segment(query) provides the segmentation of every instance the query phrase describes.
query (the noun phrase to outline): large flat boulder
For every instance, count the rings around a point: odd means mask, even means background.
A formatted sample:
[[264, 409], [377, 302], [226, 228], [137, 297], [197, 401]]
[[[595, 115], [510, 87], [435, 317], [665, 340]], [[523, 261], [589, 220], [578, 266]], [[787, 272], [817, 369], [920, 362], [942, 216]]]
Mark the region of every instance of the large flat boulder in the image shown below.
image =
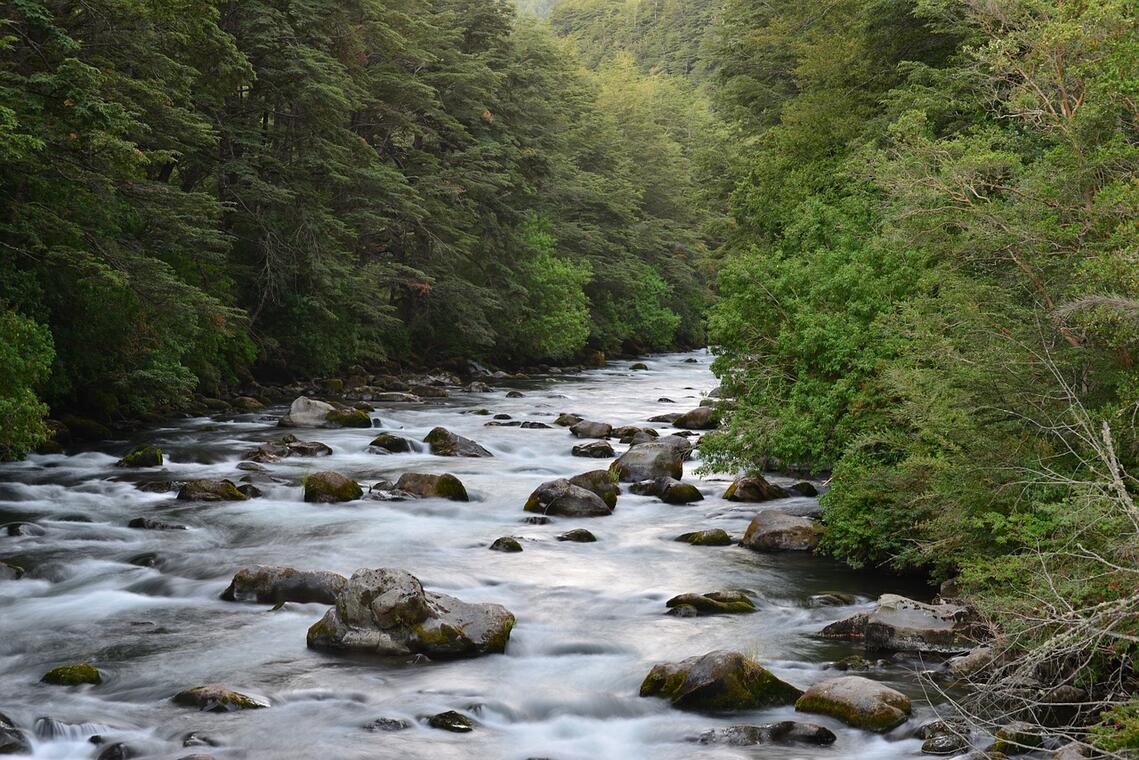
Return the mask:
[[570, 426], [570, 431], [575, 437], [582, 438], [590, 438], [601, 439], [608, 438], [612, 432], [612, 426], [607, 423], [598, 422], [594, 421], [582, 420]]
[[678, 709], [701, 711], [749, 710], [765, 707], [791, 704], [803, 694], [799, 689], [780, 680], [752, 659], [738, 652], [719, 650], [673, 663], [666, 663], [655, 665], [640, 686], [640, 696], [666, 698]]
[[813, 685], [796, 701], [795, 707], [798, 711], [828, 715], [836, 718], [852, 726], [878, 732], [885, 732], [905, 722], [913, 710], [911, 702], [904, 694], [875, 681], [859, 676], [842, 676]]
[[304, 427], [327, 428], [356, 427], [372, 427], [372, 422], [367, 412], [344, 407], [338, 407], [326, 402], [301, 396], [292, 402], [289, 412], [279, 419], [278, 425], [282, 427]]
[[941, 654], [965, 654], [973, 648], [981, 637], [975, 611], [968, 606], [948, 603], [927, 604], [893, 594], [885, 594], [880, 597], [874, 609], [828, 625], [821, 632], [822, 636], [863, 641], [868, 652], [893, 651]]
[[178, 492], [177, 500], [210, 502], [221, 501], [243, 501], [249, 498], [246, 494], [242, 493], [231, 480], [225, 479], [221, 480], [196, 480], [185, 483]]
[[346, 588], [338, 594], [335, 606], [308, 630], [307, 641], [309, 648], [356, 651], [389, 656], [423, 654], [433, 658], [461, 658], [503, 652], [515, 621], [514, 615], [500, 605], [467, 603], [448, 595], [425, 591], [417, 578], [399, 568], [359, 569], [349, 580]]
[[678, 428], [692, 430], [707, 430], [717, 428], [715, 409], [710, 406], [702, 406], [682, 414], [671, 423]]
[[663, 441], [655, 441], [634, 445], [610, 465], [610, 471], [620, 482], [634, 482], [664, 478], [682, 479], [683, 473], [683, 464], [684, 454], [679, 447]]
[[809, 519], [791, 515], [775, 510], [765, 510], [758, 513], [749, 524], [741, 543], [745, 547], [758, 551], [768, 552], [789, 551], [809, 551], [816, 548], [823, 532], [817, 523]]

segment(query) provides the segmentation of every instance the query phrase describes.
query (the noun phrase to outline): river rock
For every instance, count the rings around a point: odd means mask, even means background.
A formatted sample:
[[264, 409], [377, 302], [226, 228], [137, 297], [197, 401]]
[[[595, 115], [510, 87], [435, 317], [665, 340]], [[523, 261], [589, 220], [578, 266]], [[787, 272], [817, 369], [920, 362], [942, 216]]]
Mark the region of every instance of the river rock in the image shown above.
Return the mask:
[[750, 710], [764, 707], [793, 704], [803, 692], [779, 679], [753, 660], [738, 652], [718, 650], [675, 663], [665, 663], [654, 666], [640, 687], [640, 696], [666, 698], [678, 709], [701, 711]]
[[304, 501], [314, 503], [330, 503], [345, 502], [360, 499], [363, 495], [363, 490], [359, 483], [339, 473], [332, 471], [323, 471], [307, 476], [304, 480]]
[[592, 438], [601, 439], [608, 438], [612, 432], [612, 426], [607, 423], [583, 420], [570, 426], [570, 431], [575, 437], [582, 438]]
[[430, 727], [456, 733], [467, 733], [472, 731], [475, 725], [473, 721], [468, 717], [456, 711], [451, 710], [431, 716], [427, 719], [427, 723]]
[[835, 734], [828, 729], [817, 724], [793, 721], [782, 721], [777, 723], [762, 725], [738, 725], [706, 731], [695, 740], [702, 744], [722, 744], [730, 746], [751, 746], [765, 743], [826, 745], [833, 744], [836, 740]]
[[307, 457], [317, 457], [328, 456], [333, 453], [332, 448], [323, 443], [316, 441], [305, 441], [292, 434], [287, 434], [279, 439], [263, 445], [245, 455], [245, 459], [249, 461], [271, 463], [290, 456]]
[[424, 591], [418, 579], [402, 569], [360, 569], [349, 579], [347, 587], [338, 596], [334, 607], [308, 630], [308, 647], [321, 649], [350, 650], [393, 656], [423, 654], [433, 658], [469, 657], [503, 652], [515, 621], [514, 616], [499, 604], [471, 604], [447, 595]]
[[219, 597], [226, 601], [254, 601], [265, 604], [280, 604], [285, 602], [334, 604], [337, 596], [347, 585], [347, 579], [342, 575], [328, 571], [298, 570], [291, 567], [258, 565], [240, 568], [235, 574], [230, 584]]
[[521, 544], [515, 537], [507, 536], [503, 536], [495, 540], [489, 547], [490, 550], [508, 553], [515, 553], [522, 552], [523, 548]]
[[539, 421], [523, 421], [520, 425], [520, 429], [551, 429], [551, 426]]
[[451, 432], [442, 427], [435, 427], [422, 441], [428, 444], [432, 453], [439, 456], [464, 457], [478, 458], [483, 457], [493, 457], [493, 454], [474, 441]]
[[1008, 755], [1025, 754], [1043, 748], [1043, 738], [1038, 727], [1023, 721], [1013, 721], [998, 730], [995, 735], [995, 741], [991, 749]]
[[683, 476], [683, 454], [674, 446], [666, 442], [655, 441], [635, 445], [617, 459], [610, 467], [610, 471], [620, 482], [634, 482], [669, 477], [678, 480]]
[[760, 475], [750, 475], [738, 478], [727, 488], [723, 496], [726, 500], [742, 502], [759, 502], [788, 497], [788, 492], [779, 486], [770, 483]]
[[885, 594], [880, 597], [875, 608], [870, 613], [862, 613], [826, 626], [820, 634], [832, 638], [862, 639], [868, 652], [881, 651], [895, 651], [946, 654], [962, 654], [970, 651], [975, 644], [976, 615], [972, 609], [963, 605], [949, 604], [929, 605], [894, 594]]
[[[671, 412], [653, 416], [648, 419], [649, 422], [666, 423], [671, 424], [683, 414], [679, 412]], [[669, 399], [668, 403], [676, 403], [670, 400]]]
[[807, 601], [807, 606], [813, 608], [840, 606], [846, 606], [854, 604], [856, 600], [855, 596], [844, 592], [824, 591], [810, 596]]
[[693, 430], [707, 430], [717, 428], [715, 408], [707, 406], [702, 406], [682, 414], [671, 423], [677, 428]]
[[1051, 760], [1082, 760], [1088, 756], [1085, 748], [1078, 743], [1072, 742], [1062, 747], [1052, 754]]
[[156, 530], [186, 530], [187, 526], [178, 524], [164, 522], [147, 517], [139, 517], [130, 520], [126, 526], [133, 529]]
[[74, 663], [55, 667], [47, 672], [40, 678], [41, 682], [54, 685], [71, 686], [86, 685], [97, 685], [102, 683], [102, 676], [98, 668], [88, 663]]
[[417, 473], [403, 473], [396, 484], [396, 488], [422, 498], [443, 498], [455, 501], [469, 502], [468, 494], [463, 483], [454, 475], [447, 473], [441, 475]]
[[15, 725], [8, 717], [0, 712], [0, 755], [8, 755], [31, 754], [32, 750], [30, 741], [26, 733]]
[[231, 480], [224, 479], [222, 480], [196, 480], [185, 483], [178, 492], [177, 496], [178, 500], [211, 502], [220, 501], [243, 501], [250, 498], [242, 493]]
[[480, 381], [473, 381], [466, 386], [466, 391], [473, 393], [488, 393], [492, 391], [492, 389], [487, 383]]
[[554, 424], [565, 427], [570, 427], [582, 421], [584, 419], [577, 415], [565, 413], [562, 413], [554, 420]]
[[557, 541], [568, 542], [577, 542], [581, 543], [596, 542], [597, 540], [596, 536], [588, 530], [583, 528], [578, 528], [566, 532], [557, 536]]
[[565, 479], [559, 479], [541, 484], [530, 496], [524, 506], [524, 511], [566, 517], [597, 517], [612, 515], [612, 510], [599, 495]]
[[637, 362], [630, 365], [629, 369], [633, 371], [644, 371], [648, 370], [648, 366], [642, 362]]
[[969, 749], [969, 743], [967, 733], [964, 728], [955, 726], [946, 721], [939, 720], [923, 725], [915, 734], [918, 738], [923, 740], [921, 750], [923, 754], [940, 755], [957, 755]]
[[777, 551], [809, 551], [814, 549], [820, 540], [822, 531], [814, 521], [773, 510], [765, 510], [758, 513], [748, 526], [741, 543], [745, 547], [758, 551], [770, 552]]
[[250, 696], [230, 689], [222, 685], [213, 684], [191, 688], [178, 693], [171, 699], [175, 704], [186, 707], [194, 707], [204, 712], [220, 713], [251, 709], [262, 709], [270, 706], [269, 701], [261, 697]]
[[878, 732], [885, 732], [905, 722], [912, 711], [910, 700], [903, 694], [882, 684], [860, 676], [842, 676], [813, 685], [794, 703], [797, 711], [830, 715], [852, 726]]
[[682, 608], [689, 608], [695, 612], [695, 616], [726, 614], [751, 613], [757, 611], [755, 604], [747, 594], [741, 591], [716, 591], [703, 594], [693, 593], [686, 593], [673, 597], [666, 602], [666, 607], [671, 611], [684, 610], [675, 613], [680, 616], [694, 616]]
[[411, 441], [405, 438], [389, 433], [382, 433], [371, 441], [369, 445], [371, 450], [375, 453], [410, 453], [413, 449]]
[[0, 580], [18, 580], [22, 578], [25, 573], [24, 569], [16, 565], [0, 561]]
[[658, 496], [664, 502], [670, 504], [686, 504], [703, 500], [703, 496], [695, 485], [674, 480], [670, 478], [658, 487]]
[[356, 427], [366, 428], [372, 426], [372, 421], [368, 414], [360, 409], [340, 408], [326, 402], [301, 396], [292, 402], [289, 412], [278, 421], [280, 427], [316, 427], [323, 428]]
[[818, 491], [815, 485], [806, 481], [801, 481], [789, 486], [787, 490], [794, 494], [805, 497], [813, 497], [818, 496]]
[[[117, 742], [107, 746], [100, 751], [94, 760], [129, 760], [137, 755], [127, 744], [121, 742]], [[98, 737], [90, 737], [94, 739]]]
[[620, 491], [619, 487], [607, 470], [594, 470], [574, 476], [568, 480], [571, 484], [584, 488], [598, 495], [611, 509], [615, 508]]
[[710, 529], [685, 533], [678, 536], [673, 540], [699, 546], [727, 546], [732, 544], [732, 538], [727, 532], [719, 528]]
[[985, 670], [996, 661], [997, 657], [993, 650], [987, 646], [979, 646], [972, 649], [967, 653], [950, 658], [946, 664], [948, 671], [957, 678], [968, 678]]
[[115, 467], [127, 467], [136, 468], [159, 467], [163, 465], [163, 453], [161, 449], [156, 446], [150, 445], [144, 445], [136, 448], [115, 463]]
[[615, 452], [613, 448], [607, 441], [602, 440], [598, 440], [583, 444], [573, 446], [571, 452], [573, 456], [592, 458], [609, 458], [615, 456]]
[[405, 720], [397, 718], [389, 718], [383, 717], [368, 722], [362, 727], [366, 730], [372, 732], [392, 732], [405, 730], [411, 728], [412, 724]]

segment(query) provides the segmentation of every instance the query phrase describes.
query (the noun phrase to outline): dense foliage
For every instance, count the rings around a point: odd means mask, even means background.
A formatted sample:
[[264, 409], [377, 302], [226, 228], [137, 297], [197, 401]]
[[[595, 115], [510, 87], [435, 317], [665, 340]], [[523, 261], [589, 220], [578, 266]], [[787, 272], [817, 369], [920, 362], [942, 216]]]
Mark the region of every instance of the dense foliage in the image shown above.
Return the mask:
[[[702, 447], [713, 466], [752, 468], [767, 462], [834, 473], [825, 501], [826, 549], [853, 564], [931, 571], [936, 579], [958, 574], [1021, 652], [1111, 705], [1137, 690], [1133, 671], [1139, 632], [1139, 513], [1133, 500], [1138, 451], [1134, 360], [1139, 344], [1139, 261], [1139, 16], [1133, 3], [1042, 0], [838, 0], [821, 13], [812, 3], [728, 1], [714, 36], [718, 106], [731, 120], [748, 157], [732, 199], [735, 224], [710, 325], [720, 376], [740, 400], [725, 430]], [[1101, 749], [1135, 748], [1134, 708], [1121, 707], [1097, 734]]]
[[[629, 351], [703, 343], [702, 311], [707, 300], [708, 197], [699, 186], [696, 153], [708, 150], [708, 107], [633, 67], [593, 74], [541, 23], [516, 19], [512, 6], [491, 0], [187, 0], [175, 3], [152, 0], [14, 0], [0, 10], [0, 311], [20, 341], [4, 347], [29, 363], [3, 387], [4, 403], [19, 406], [20, 425], [2, 425], [4, 454], [19, 453], [37, 440], [43, 403], [108, 420], [177, 408], [194, 390], [209, 393], [255, 373], [307, 377], [386, 362], [429, 362], [452, 357], [515, 362], [568, 359], [590, 350]], [[49, 374], [31, 370], [52, 361]]]

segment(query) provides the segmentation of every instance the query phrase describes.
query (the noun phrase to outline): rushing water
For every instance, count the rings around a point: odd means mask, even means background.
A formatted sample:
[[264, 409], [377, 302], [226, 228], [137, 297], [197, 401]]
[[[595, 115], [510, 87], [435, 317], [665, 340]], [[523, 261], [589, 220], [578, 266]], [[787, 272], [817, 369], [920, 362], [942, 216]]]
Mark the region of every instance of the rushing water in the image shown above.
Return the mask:
[[[241, 454], [283, 432], [263, 413], [225, 420], [193, 419], [94, 451], [32, 458], [0, 468], [0, 522], [30, 521], [43, 528], [41, 535], [0, 536], [0, 556], [29, 570], [24, 580], [0, 582], [0, 710], [28, 729], [41, 716], [36, 758], [93, 758], [99, 750], [87, 740], [94, 734], [129, 744], [138, 757], [175, 758], [203, 750], [218, 758], [786, 758], [892, 758], [921, 756], [911, 728], [932, 715], [913, 674], [915, 662], [898, 662], [870, 674], [911, 695], [917, 707], [912, 721], [884, 738], [812, 715], [839, 735], [833, 747], [767, 746], [743, 748], [696, 745], [687, 739], [711, 727], [795, 718], [790, 707], [720, 717], [678, 712], [661, 700], [638, 698], [638, 685], [653, 664], [724, 648], [743, 650], [798, 687], [837, 674], [823, 665], [857, 650], [812, 636], [823, 626], [860, 608], [809, 608], [808, 596], [823, 591], [853, 592], [864, 606], [883, 591], [915, 592], [810, 555], [756, 553], [740, 547], [694, 547], [671, 540], [684, 531], [720, 526], [738, 538], [757, 508], [721, 499], [727, 477], [695, 478], [696, 461], [687, 463], [685, 478], [697, 482], [706, 500], [689, 506], [668, 506], [651, 497], [623, 493], [613, 516], [527, 525], [521, 504], [540, 482], [606, 466], [609, 461], [573, 458], [567, 430], [487, 427], [479, 408], [546, 423], [563, 410], [615, 424], [644, 424], [650, 416], [693, 408], [715, 384], [706, 353], [653, 356], [644, 372], [614, 361], [605, 369], [526, 383], [523, 398], [507, 398], [504, 387], [487, 394], [456, 393], [435, 403], [380, 406], [375, 413], [385, 429], [419, 440], [437, 424], [476, 440], [495, 453], [492, 459], [440, 458], [425, 452], [385, 456], [366, 452], [377, 430], [296, 430], [335, 449], [331, 458], [291, 458], [270, 466], [263, 499], [195, 505], [134, 487], [141, 480], [238, 477]], [[305, 630], [325, 612], [321, 605], [268, 606], [222, 602], [217, 597], [239, 566], [273, 564], [350, 573], [360, 567], [404, 567], [432, 589], [473, 601], [499, 601], [518, 617], [506, 654], [441, 663], [383, 662], [307, 650]], [[316, 505], [303, 502], [300, 480], [309, 471], [334, 469], [367, 484], [408, 471], [451, 472], [462, 478], [473, 500], [468, 504], [434, 500]], [[757, 614], [692, 618], [666, 617], [664, 601], [676, 593], [751, 588], [763, 602]], [[180, 689], [215, 682], [271, 699], [271, 709], [217, 715], [175, 707], [169, 698]], [[39, 684], [40, 675], [57, 664], [95, 662], [105, 674], [101, 686], [69, 688]], [[167, 453], [163, 471], [115, 469], [113, 462], [140, 441], [154, 442]], [[480, 723], [469, 735], [430, 729], [418, 718], [450, 709], [466, 711]], [[187, 525], [188, 531], [151, 531], [126, 528], [139, 515]], [[379, 717], [402, 718], [416, 725], [400, 732], [368, 732], [362, 725]], [[518, 555], [488, 551], [489, 542], [502, 535], [520, 536], [525, 550]], [[555, 536], [572, 527], [587, 527], [599, 537], [596, 544], [557, 542]], [[217, 748], [182, 749], [183, 737], [194, 730], [219, 742]], [[155, 552], [156, 567], [139, 567], [130, 560]], [[764, 506], [802, 504], [801, 497]]]

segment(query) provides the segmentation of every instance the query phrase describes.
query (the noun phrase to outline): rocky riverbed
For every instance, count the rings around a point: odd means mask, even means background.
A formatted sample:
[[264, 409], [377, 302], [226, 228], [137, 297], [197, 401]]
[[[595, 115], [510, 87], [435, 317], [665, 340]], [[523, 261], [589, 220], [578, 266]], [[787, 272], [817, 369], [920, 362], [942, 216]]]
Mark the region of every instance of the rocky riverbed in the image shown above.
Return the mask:
[[[448, 397], [375, 401], [364, 416], [305, 403], [177, 423], [77, 453], [41, 455], [0, 468], [0, 558], [14, 569], [0, 575], [0, 708], [0, 743], [41, 758], [560, 758], [920, 758], [926, 724], [938, 715], [915, 674], [958, 650], [955, 629], [943, 633], [932, 661], [897, 622], [925, 612], [887, 598], [889, 609], [874, 604], [886, 592], [929, 602], [929, 590], [846, 568], [810, 553], [818, 534], [817, 484], [772, 475], [761, 481], [695, 475], [700, 455], [689, 450], [715, 421], [701, 404], [716, 384], [706, 352], [650, 357], [641, 369], [622, 361], [597, 370], [450, 390]], [[869, 641], [892, 647], [862, 659]]]

